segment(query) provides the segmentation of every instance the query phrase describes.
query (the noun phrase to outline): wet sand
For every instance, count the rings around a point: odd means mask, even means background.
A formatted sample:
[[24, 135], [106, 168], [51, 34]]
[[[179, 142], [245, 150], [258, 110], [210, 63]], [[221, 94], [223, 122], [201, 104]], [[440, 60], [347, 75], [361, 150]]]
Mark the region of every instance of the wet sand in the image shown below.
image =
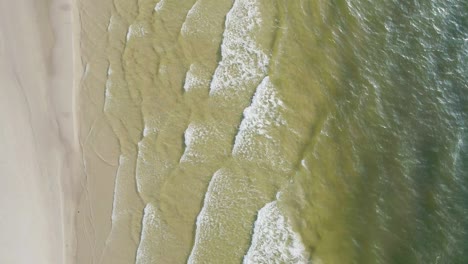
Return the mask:
[[75, 1], [75, 21], [76, 44], [79, 50], [75, 55], [80, 57], [75, 60], [77, 64], [76, 70], [77, 101], [76, 110], [79, 127], [78, 132], [78, 138], [80, 146], [83, 171], [82, 191], [78, 200], [76, 223], [76, 239], [77, 245], [74, 263], [106, 263], [106, 255], [118, 256], [114, 259], [121, 261], [109, 263], [130, 263], [134, 260], [128, 252], [133, 249], [126, 244], [117, 250], [109, 246], [111, 234], [111, 223], [115, 178], [119, 162], [119, 148], [120, 144], [107, 121], [103, 111], [104, 105], [104, 92], [108, 63], [106, 58], [107, 36], [103, 34], [106, 30], [113, 1], [106, 0], [97, 2], [90, 0]]
[[74, 222], [75, 209], [80, 187], [79, 159], [75, 128], [74, 112], [72, 22], [72, 0], [37, 1], [27, 0], [10, 1], [0, 0], [0, 114], [0, 144], [2, 148], [0, 158], [0, 263], [25, 263], [54, 264], [71, 263], [75, 253]]

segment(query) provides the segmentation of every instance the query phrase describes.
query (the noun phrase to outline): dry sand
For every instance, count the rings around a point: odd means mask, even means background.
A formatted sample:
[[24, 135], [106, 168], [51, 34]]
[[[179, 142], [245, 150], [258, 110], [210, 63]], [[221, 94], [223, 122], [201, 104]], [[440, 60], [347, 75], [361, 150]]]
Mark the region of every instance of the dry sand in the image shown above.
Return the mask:
[[0, 0], [0, 148], [0, 263], [10, 264], [23, 263], [53, 264], [72, 263], [75, 253], [74, 221], [77, 202], [81, 188], [80, 165], [73, 107], [74, 103], [73, 77], [72, 16], [73, 9], [72, 0]]

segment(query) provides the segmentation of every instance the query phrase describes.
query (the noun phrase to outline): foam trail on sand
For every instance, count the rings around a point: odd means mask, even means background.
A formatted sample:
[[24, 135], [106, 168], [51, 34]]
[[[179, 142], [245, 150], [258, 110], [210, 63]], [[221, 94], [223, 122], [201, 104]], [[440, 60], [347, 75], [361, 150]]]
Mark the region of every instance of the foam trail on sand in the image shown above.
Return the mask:
[[308, 263], [309, 255], [301, 241], [299, 234], [295, 233], [288, 221], [281, 213], [277, 205], [276, 201], [267, 204], [258, 212], [258, 216], [254, 228], [252, 243], [247, 253], [244, 258], [243, 264], [277, 263], [289, 263], [293, 264]]

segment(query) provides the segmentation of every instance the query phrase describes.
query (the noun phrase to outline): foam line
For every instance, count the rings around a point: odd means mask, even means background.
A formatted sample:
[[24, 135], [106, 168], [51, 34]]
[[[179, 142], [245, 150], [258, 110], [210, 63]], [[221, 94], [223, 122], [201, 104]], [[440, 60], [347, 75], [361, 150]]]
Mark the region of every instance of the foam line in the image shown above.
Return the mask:
[[262, 22], [258, 1], [254, 0], [237, 0], [227, 15], [221, 48], [222, 59], [217, 68], [213, 77], [210, 88], [210, 95], [218, 95], [223, 93], [223, 91], [231, 89], [244, 89], [245, 85], [262, 78], [266, 75], [269, 58], [256, 41], [255, 38], [255, 32], [261, 28]]
[[286, 217], [283, 216], [277, 205], [276, 201], [266, 204], [258, 213], [258, 217], [255, 223], [251, 246], [244, 258], [243, 264], [274, 263], [288, 263], [293, 264], [308, 263], [309, 255], [304, 246], [301, 240], [300, 235], [294, 232]]

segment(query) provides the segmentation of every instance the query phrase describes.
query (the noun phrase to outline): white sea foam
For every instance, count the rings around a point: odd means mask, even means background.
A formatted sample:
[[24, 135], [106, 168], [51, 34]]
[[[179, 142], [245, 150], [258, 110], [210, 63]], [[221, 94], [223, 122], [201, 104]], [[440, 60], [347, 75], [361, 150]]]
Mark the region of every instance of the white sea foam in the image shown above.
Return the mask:
[[143, 139], [138, 142], [138, 151], [136, 165], [136, 175], [137, 189], [138, 193], [142, 194], [143, 192], [143, 184], [144, 180], [143, 178], [146, 171], [147, 174], [148, 170], [148, 167], [152, 166], [150, 162], [148, 162], [148, 156], [147, 158], [148, 152], [147, 148], [145, 145], [145, 140], [147, 140], [147, 137], [143, 137]]
[[[181, 31], [182, 35], [187, 36], [188, 34], [195, 33], [201, 30], [202, 30], [200, 23], [201, 21], [205, 21], [204, 16], [199, 10], [200, 2], [201, 1], [197, 1], [192, 7], [187, 14], [186, 20], [184, 22], [181, 28]], [[193, 26], [195, 24], [198, 26]]]
[[210, 138], [214, 137], [217, 132], [216, 128], [210, 127], [207, 125], [191, 123], [187, 128], [184, 134], [185, 146], [185, 150], [179, 162], [201, 161], [205, 161], [206, 158], [201, 151], [197, 151], [197, 147], [206, 145], [210, 139]]
[[213, 263], [222, 263], [213, 258], [213, 254], [219, 256], [224, 256], [228, 255], [241, 257], [244, 252], [242, 245], [229, 245], [231, 240], [236, 241], [243, 232], [248, 232], [249, 218], [248, 214], [252, 208], [253, 200], [262, 196], [250, 186], [251, 183], [247, 177], [237, 177], [232, 171], [223, 168], [217, 171], [212, 178], [205, 196], [203, 207], [198, 216], [196, 222], [196, 232], [194, 245], [187, 263], [205, 263], [209, 260]]
[[158, 120], [153, 119], [151, 118], [147, 118], [146, 120], [145, 118], [143, 132], [143, 137], [146, 137], [150, 135], [158, 132], [159, 130], [157, 126], [156, 125]]
[[109, 21], [107, 29], [108, 32], [112, 31], [116, 23], [115, 18], [113, 15], [111, 15]]
[[167, 243], [169, 241], [174, 240], [174, 237], [169, 233], [164, 230], [168, 230], [168, 226], [160, 218], [157, 209], [153, 204], [149, 203], [145, 206], [144, 213], [142, 223], [142, 228], [140, 242], [137, 251], [136, 262], [137, 264], [142, 263], [142, 264], [149, 263], [158, 263], [158, 255], [156, 251], [161, 248], [163, 243]]
[[107, 112], [108, 110], [109, 105], [110, 101], [112, 98], [112, 90], [111, 92], [112, 86], [112, 82], [110, 78], [109, 78], [106, 80], [105, 89], [104, 108], [104, 112]]
[[[217, 186], [218, 178], [222, 177], [222, 171], [218, 170], [213, 176], [209, 184], [207, 192], [205, 193], [204, 204], [200, 212], [197, 217], [196, 224], [196, 228], [195, 241], [191, 253], [187, 262], [189, 264], [193, 264], [197, 263], [197, 259], [200, 254], [200, 242], [202, 242], [208, 238], [207, 230], [211, 226], [215, 225], [214, 220], [209, 217], [208, 206], [210, 205], [213, 198], [212, 196], [217, 192]], [[208, 225], [208, 228], [204, 227]], [[219, 227], [222, 228], [222, 226]]]
[[193, 63], [195, 64], [191, 64], [189, 70], [187, 71], [184, 86], [184, 90], [187, 92], [191, 90], [199, 88], [208, 87], [210, 80], [206, 77], [210, 75], [209, 74], [205, 68], [201, 65], [197, 63]]
[[163, 7], [165, 4], [166, 0], [160, 0], [155, 6], [154, 10], [157, 12], [161, 11]]
[[463, 139], [463, 133], [461, 133], [459, 132], [457, 136], [457, 144], [456, 142], [453, 152], [452, 150], [453, 165], [454, 167], [458, 165], [460, 158], [462, 150], [465, 148], [465, 143]]
[[210, 95], [220, 94], [227, 89], [244, 89], [245, 86], [264, 77], [267, 71], [267, 67], [269, 62], [269, 57], [262, 49], [255, 39], [255, 33], [259, 30], [262, 25], [261, 15], [258, 0], [237, 0], [227, 15], [225, 24], [225, 28], [221, 50], [222, 59], [215, 72], [210, 89]]
[[123, 155], [120, 155], [119, 159], [119, 163], [117, 171], [115, 178], [114, 194], [113, 199], [112, 215], [111, 216], [112, 223], [115, 223], [118, 219], [120, 215], [125, 214], [128, 212], [128, 208], [126, 208], [125, 203], [123, 200], [126, 197], [121, 193], [123, 192], [125, 188], [125, 184], [123, 183], [121, 174], [123, 174], [122, 170], [126, 165], [127, 162], [129, 162], [129, 159]]
[[286, 109], [284, 103], [279, 99], [276, 91], [268, 76], [266, 76], [257, 88], [256, 92], [252, 100], [252, 104], [243, 111], [244, 118], [241, 123], [238, 134], [236, 135], [235, 142], [233, 149], [233, 155], [242, 158], [250, 160], [262, 160], [269, 163], [270, 166], [282, 165], [283, 160], [281, 150], [281, 145], [278, 140], [274, 138], [271, 134], [274, 129], [288, 125], [280, 112]]
[[258, 213], [258, 216], [254, 226], [254, 231], [251, 245], [247, 253], [244, 258], [243, 264], [278, 263], [308, 263], [309, 255], [301, 241], [300, 235], [294, 232], [286, 217], [283, 216], [277, 205], [276, 201], [274, 201], [265, 205]]
[[250, 133], [259, 135], [271, 139], [271, 135], [268, 135], [268, 130], [272, 128], [287, 125], [286, 121], [282, 116], [280, 112], [281, 108], [285, 108], [284, 103], [278, 97], [274, 87], [268, 76], [265, 77], [257, 88], [256, 92], [252, 100], [252, 104], [244, 110], [244, 118], [240, 126], [241, 133], [238, 140], [242, 140], [242, 133]]
[[110, 76], [113, 72], [111, 67], [109, 64], [107, 71], [107, 75]]
[[169, 174], [175, 165], [173, 162], [163, 155], [158, 155], [155, 150], [154, 147], [156, 143], [156, 133], [149, 133], [146, 137], [145, 135], [138, 144], [138, 149], [136, 165], [136, 184], [138, 192], [143, 198], [149, 198], [145, 196], [156, 193], [161, 185], [161, 183]]
[[131, 38], [136, 37], [143, 37], [148, 34], [148, 31], [145, 25], [139, 23], [135, 23], [135, 24], [130, 25], [128, 30], [127, 32], [126, 39], [128, 42]]
[[311, 171], [310, 170], [307, 164], [305, 159], [302, 159], [301, 162], [301, 166], [303, 166], [307, 171]]

